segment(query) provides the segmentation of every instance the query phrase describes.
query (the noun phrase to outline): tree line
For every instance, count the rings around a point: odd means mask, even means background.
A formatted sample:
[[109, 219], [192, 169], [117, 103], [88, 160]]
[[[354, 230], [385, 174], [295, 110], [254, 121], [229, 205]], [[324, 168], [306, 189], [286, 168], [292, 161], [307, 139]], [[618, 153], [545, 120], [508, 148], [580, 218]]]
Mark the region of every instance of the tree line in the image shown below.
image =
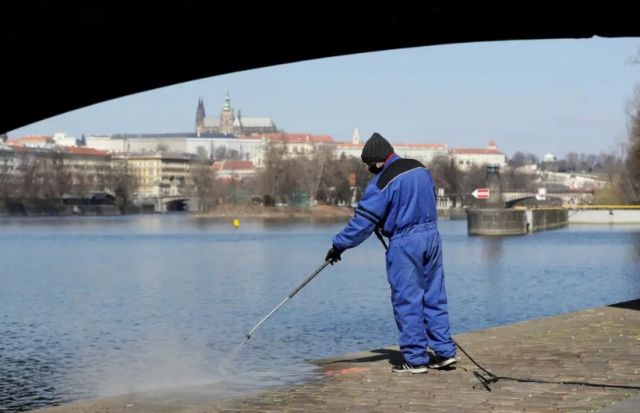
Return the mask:
[[115, 195], [118, 206], [125, 206], [129, 204], [137, 187], [137, 181], [124, 160], [105, 160], [101, 162], [95, 162], [71, 161], [69, 155], [59, 151], [40, 152], [36, 151], [26, 151], [10, 152], [0, 152], [0, 200], [57, 200], [61, 202], [64, 197], [70, 195], [85, 196], [93, 192], [108, 191]]

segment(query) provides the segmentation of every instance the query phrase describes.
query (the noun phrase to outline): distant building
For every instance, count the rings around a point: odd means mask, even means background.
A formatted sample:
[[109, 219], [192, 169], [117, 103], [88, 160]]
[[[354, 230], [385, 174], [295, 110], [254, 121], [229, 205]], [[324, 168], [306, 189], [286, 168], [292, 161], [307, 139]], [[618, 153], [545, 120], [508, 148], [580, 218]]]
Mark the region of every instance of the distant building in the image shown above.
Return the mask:
[[[289, 133], [277, 132], [279, 133], [261, 134], [256, 134], [245, 137], [248, 139], [258, 139], [262, 141], [262, 145], [264, 152], [263, 156], [266, 155], [269, 145], [283, 151], [284, 158], [293, 158], [302, 157], [311, 158], [321, 149], [326, 148], [331, 150], [335, 147], [335, 143], [330, 135], [315, 135], [308, 133]], [[258, 165], [263, 166], [263, 158]]]
[[110, 155], [105, 152], [92, 149], [72, 146], [47, 148], [22, 145], [0, 145], [0, 173], [11, 185], [4, 187], [5, 190], [12, 186], [16, 188], [21, 186], [24, 178], [25, 168], [29, 171], [29, 178], [34, 184], [35, 191], [29, 196], [40, 197], [52, 196], [45, 191], [53, 186], [58, 193], [54, 196], [61, 196], [67, 193], [81, 194], [93, 191], [102, 191], [109, 188], [108, 178], [110, 171]]
[[187, 156], [171, 155], [158, 153], [154, 154], [135, 154], [127, 155], [121, 158], [126, 160], [129, 169], [136, 179], [138, 186], [138, 191], [135, 195], [139, 198], [147, 198], [171, 196], [183, 196], [188, 195], [191, 183], [191, 168], [192, 158]]
[[54, 139], [50, 136], [38, 135], [28, 135], [17, 139], [9, 139], [5, 142], [10, 145], [21, 146], [31, 148], [52, 148], [56, 143]]
[[430, 163], [435, 159], [441, 157], [449, 157], [449, 151], [446, 144], [395, 144], [393, 146], [396, 153], [405, 158], [409, 158], [418, 160], [426, 165]]
[[226, 161], [213, 162], [212, 168], [216, 173], [216, 179], [220, 179], [226, 181], [238, 180], [240, 181], [245, 178], [255, 176], [256, 174], [256, 167], [252, 162], [243, 160], [224, 160]]
[[154, 154], [158, 152], [169, 154], [189, 154], [210, 160], [239, 159], [251, 161], [257, 166], [261, 165], [264, 150], [265, 142], [259, 138], [254, 137], [237, 138], [233, 135], [214, 133], [204, 133], [199, 135], [195, 133], [169, 133], [167, 134], [127, 134], [105, 135], [90, 135], [85, 138], [86, 146], [96, 149], [120, 154], [133, 153], [145, 153]]
[[547, 162], [549, 163], [556, 162], [557, 158], [552, 154], [550, 153], [546, 153], [543, 158], [543, 162]]
[[202, 99], [199, 99], [196, 114], [195, 130], [196, 134], [213, 133], [231, 134], [237, 136], [242, 136], [254, 134], [276, 133], [277, 129], [275, 124], [270, 117], [246, 117], [242, 116], [240, 110], [236, 116], [230, 100], [229, 94], [227, 93], [222, 109], [218, 117], [207, 117]]
[[54, 134], [53, 139], [55, 143], [55, 145], [68, 147], [72, 147], [77, 146], [78, 143], [76, 138], [67, 134], [63, 132], [59, 132]]
[[339, 158], [343, 156], [347, 157], [352, 156], [360, 159], [360, 157], [364, 144], [365, 143], [361, 142], [358, 128], [355, 128], [353, 133], [351, 142], [336, 142], [336, 156]]
[[450, 156], [454, 161], [459, 170], [467, 170], [474, 166], [494, 165], [503, 168], [507, 165], [506, 155], [498, 149], [495, 141], [491, 140], [486, 148], [455, 148], [450, 150]]
[[601, 177], [592, 175], [571, 173], [567, 173], [548, 171], [544, 171], [541, 175], [547, 187], [551, 184], [557, 184], [561, 185], [567, 189], [573, 191], [597, 191], [610, 184], [610, 181]]
[[[448, 156], [448, 149], [446, 144], [423, 144], [397, 143], [393, 142], [392, 145], [396, 154], [406, 158], [416, 159], [428, 165], [435, 157]], [[361, 154], [365, 142], [361, 142], [358, 129], [356, 128], [353, 133], [351, 142], [338, 142], [336, 145], [336, 154], [338, 157], [345, 156], [352, 156], [360, 159]]]

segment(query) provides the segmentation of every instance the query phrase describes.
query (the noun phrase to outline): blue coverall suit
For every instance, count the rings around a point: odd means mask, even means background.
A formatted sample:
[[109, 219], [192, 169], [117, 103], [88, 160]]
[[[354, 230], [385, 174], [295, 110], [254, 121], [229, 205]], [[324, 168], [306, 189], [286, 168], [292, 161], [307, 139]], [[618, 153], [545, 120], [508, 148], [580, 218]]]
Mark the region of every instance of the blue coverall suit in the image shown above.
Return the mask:
[[423, 365], [430, 361], [425, 349], [430, 346], [440, 357], [454, 357], [457, 349], [451, 337], [444, 277], [441, 239], [438, 231], [435, 198], [435, 187], [430, 172], [418, 161], [402, 158], [394, 153], [385, 163], [383, 170], [372, 179], [347, 226], [333, 238], [333, 246], [343, 250], [357, 246], [371, 235], [375, 228], [381, 229], [382, 234], [390, 239], [386, 260], [388, 280], [391, 288], [391, 298], [395, 319], [399, 332], [399, 346], [405, 360], [412, 365]]

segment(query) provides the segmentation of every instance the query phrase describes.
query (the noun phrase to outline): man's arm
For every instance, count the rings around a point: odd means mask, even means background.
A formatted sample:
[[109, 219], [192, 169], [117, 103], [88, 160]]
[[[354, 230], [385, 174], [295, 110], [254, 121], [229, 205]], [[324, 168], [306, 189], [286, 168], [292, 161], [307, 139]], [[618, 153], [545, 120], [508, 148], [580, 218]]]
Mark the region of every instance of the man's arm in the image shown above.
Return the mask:
[[387, 204], [385, 196], [376, 185], [369, 185], [366, 189], [362, 199], [359, 202], [354, 215], [350, 220], [344, 229], [333, 238], [333, 244], [337, 249], [342, 250], [355, 247], [368, 238], [376, 227], [383, 227], [382, 220], [386, 212]]

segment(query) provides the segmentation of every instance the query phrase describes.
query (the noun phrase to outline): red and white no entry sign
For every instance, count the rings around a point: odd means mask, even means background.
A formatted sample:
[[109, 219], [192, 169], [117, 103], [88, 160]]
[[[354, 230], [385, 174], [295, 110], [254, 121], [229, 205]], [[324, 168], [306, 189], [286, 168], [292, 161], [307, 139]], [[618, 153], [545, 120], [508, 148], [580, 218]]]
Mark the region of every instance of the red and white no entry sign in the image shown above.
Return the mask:
[[472, 193], [473, 196], [478, 199], [488, 199], [490, 196], [490, 192], [489, 188], [476, 188]]

